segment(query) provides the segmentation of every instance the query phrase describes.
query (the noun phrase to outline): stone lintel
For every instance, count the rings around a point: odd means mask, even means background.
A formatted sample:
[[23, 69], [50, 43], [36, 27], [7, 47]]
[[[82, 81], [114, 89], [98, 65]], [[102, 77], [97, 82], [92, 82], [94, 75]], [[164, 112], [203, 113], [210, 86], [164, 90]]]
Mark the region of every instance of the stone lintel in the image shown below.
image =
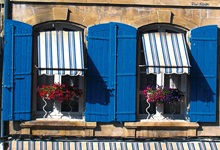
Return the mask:
[[167, 10], [159, 10], [161, 11], [157, 11], [158, 18], [158, 22], [165, 23], [171, 23], [172, 14], [171, 11]]
[[56, 20], [67, 20], [68, 16], [68, 8], [60, 7], [57, 7], [53, 8], [53, 19]]

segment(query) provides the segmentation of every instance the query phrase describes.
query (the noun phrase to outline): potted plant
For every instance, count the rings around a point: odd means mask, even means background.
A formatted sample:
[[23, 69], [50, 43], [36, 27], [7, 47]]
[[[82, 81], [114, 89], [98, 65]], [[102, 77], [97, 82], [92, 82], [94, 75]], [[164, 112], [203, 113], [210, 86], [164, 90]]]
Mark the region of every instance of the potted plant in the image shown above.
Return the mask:
[[167, 93], [166, 94], [164, 99], [164, 103], [167, 104], [179, 102], [182, 102], [183, 98], [184, 100], [184, 96], [183, 92], [182, 92], [177, 88], [169, 88]]
[[[175, 88], [153, 88], [149, 86], [147, 86], [143, 92], [142, 92], [146, 99], [146, 101], [150, 106], [150, 103], [156, 103], [156, 116], [161, 116], [163, 113], [163, 105], [166, 104], [172, 104], [177, 102], [181, 102], [184, 98], [184, 95], [179, 89]], [[149, 115], [147, 108], [146, 110]]]
[[149, 86], [147, 86], [143, 92], [142, 92], [145, 97], [147, 102], [154, 102], [158, 104], [163, 104], [161, 103], [167, 104], [177, 102], [181, 102], [184, 98], [184, 94], [177, 88], [153, 88]]
[[51, 85], [43, 85], [40, 87], [38, 87], [38, 91], [41, 98], [43, 99], [50, 100], [54, 100], [61, 101], [61, 102], [65, 100], [71, 100], [74, 96], [77, 97], [81, 97], [82, 93], [82, 90], [77, 88], [73, 86], [67, 85], [65, 84], [55, 83]]
[[78, 99], [82, 94], [82, 90], [77, 88], [73, 86], [68, 85], [64, 84], [56, 83], [55, 84], [49, 85], [43, 85], [39, 87], [38, 88], [38, 92], [40, 96], [44, 102], [43, 110], [45, 113], [43, 117], [44, 118], [45, 118], [47, 114], [47, 110], [46, 112], [45, 108], [47, 104], [46, 100], [54, 100], [53, 105], [53, 111], [56, 111], [57, 113], [57, 107], [56, 105], [57, 101], [61, 102], [65, 101], [69, 101], [70, 104], [74, 98], [75, 96]]

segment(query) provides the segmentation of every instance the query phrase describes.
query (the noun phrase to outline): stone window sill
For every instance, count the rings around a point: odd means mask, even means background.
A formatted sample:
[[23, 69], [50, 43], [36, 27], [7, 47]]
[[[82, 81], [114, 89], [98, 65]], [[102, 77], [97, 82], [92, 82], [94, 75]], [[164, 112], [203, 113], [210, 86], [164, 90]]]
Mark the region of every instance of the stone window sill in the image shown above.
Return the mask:
[[21, 127], [76, 127], [91, 128], [95, 128], [97, 123], [95, 122], [89, 122], [81, 121], [69, 120], [71, 121], [67, 120], [51, 119], [46, 120], [48, 119], [43, 120], [42, 118], [42, 120], [28, 121], [21, 124]]
[[151, 121], [133, 122], [126, 122], [124, 125], [125, 128], [127, 128], [128, 135], [135, 135], [136, 138], [144, 138], [148, 137], [155, 138], [159, 138], [178, 137], [193, 137], [197, 136], [197, 129], [199, 126], [199, 124], [194, 122], [190, 122], [179, 120], [180, 121], [172, 120], [153, 120], [155, 121], [149, 120]]
[[97, 124], [96, 122], [74, 121], [76, 120], [71, 121], [65, 120], [58, 120], [54, 119], [46, 120], [41, 119], [43, 120], [37, 120], [24, 122], [20, 124], [21, 131], [20, 129], [21, 134], [27, 135], [40, 136], [68, 136], [85, 137], [89, 137], [94, 135], [94, 129], [96, 128]]

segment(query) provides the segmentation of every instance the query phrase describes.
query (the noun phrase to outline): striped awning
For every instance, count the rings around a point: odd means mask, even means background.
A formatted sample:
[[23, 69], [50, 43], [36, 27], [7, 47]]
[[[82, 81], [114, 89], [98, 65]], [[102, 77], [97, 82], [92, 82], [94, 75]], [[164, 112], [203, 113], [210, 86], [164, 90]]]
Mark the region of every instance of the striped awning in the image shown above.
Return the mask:
[[186, 44], [185, 37], [183, 33], [175, 33], [159, 32], [156, 32], [152, 33], [146, 33], [142, 35], [142, 37], [144, 52], [146, 64], [146, 73], [149, 74], [151, 73], [156, 74], [162, 73], [169, 74], [181, 74], [185, 73], [189, 74], [190, 72], [190, 63]]
[[40, 32], [38, 38], [38, 63], [39, 75], [45, 74], [48, 75], [52, 75], [56, 74], [63, 75], [69, 75], [74, 76], [79, 75], [83, 75], [84, 64], [83, 51], [82, 32], [80, 31], [64, 31], [60, 30], [62, 31], [48, 31]]
[[161, 142], [157, 141], [153, 142], [117, 142], [103, 142], [91, 141], [85, 142], [87, 141], [81, 142], [65, 141], [61, 142], [51, 141], [10, 141], [9, 144], [9, 150], [219, 150], [220, 148], [220, 142], [200, 141], [191, 141], [185, 142], [187, 141], [169, 142]]

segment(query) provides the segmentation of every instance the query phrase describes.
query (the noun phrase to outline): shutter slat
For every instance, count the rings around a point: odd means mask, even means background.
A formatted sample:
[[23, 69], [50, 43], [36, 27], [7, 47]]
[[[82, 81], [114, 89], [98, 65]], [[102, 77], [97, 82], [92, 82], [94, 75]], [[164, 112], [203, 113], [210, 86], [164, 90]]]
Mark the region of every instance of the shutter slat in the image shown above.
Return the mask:
[[216, 96], [217, 90], [217, 43], [218, 29], [216, 25], [212, 25], [210, 26], [206, 26], [195, 29], [191, 31], [191, 50], [192, 60], [191, 58], [192, 65], [192, 69], [190, 77], [190, 84], [191, 82], [190, 91], [190, 121], [201, 122], [216, 122], [217, 94]]
[[30, 120], [31, 114], [31, 83], [32, 61], [32, 26], [17, 21], [9, 20], [5, 20], [5, 44], [4, 49], [3, 72], [3, 91], [2, 95], [3, 105], [3, 120]]

